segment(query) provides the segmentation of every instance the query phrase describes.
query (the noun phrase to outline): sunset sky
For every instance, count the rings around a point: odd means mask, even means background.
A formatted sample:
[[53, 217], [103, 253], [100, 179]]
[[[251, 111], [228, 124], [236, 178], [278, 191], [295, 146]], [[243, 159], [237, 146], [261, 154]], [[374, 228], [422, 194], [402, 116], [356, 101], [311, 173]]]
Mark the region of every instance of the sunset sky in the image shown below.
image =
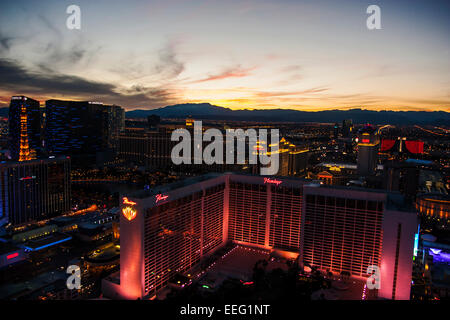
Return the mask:
[[[151, 109], [177, 103], [206, 102], [232, 108], [289, 108], [301, 110], [312, 110], [357, 108], [383, 110], [450, 110], [450, 1], [400, 0], [381, 1], [341, 0], [248, 0], [185, 1], [101, 0], [39, 1], [1, 0], [0, 5], [0, 106], [8, 106], [12, 95], [25, 95], [41, 101], [52, 98], [101, 101], [131, 109]], [[67, 8], [71, 3], [81, 6], [81, 30], [66, 29]], [[366, 26], [367, 8], [372, 3], [381, 7], [381, 30], [368, 30]]]

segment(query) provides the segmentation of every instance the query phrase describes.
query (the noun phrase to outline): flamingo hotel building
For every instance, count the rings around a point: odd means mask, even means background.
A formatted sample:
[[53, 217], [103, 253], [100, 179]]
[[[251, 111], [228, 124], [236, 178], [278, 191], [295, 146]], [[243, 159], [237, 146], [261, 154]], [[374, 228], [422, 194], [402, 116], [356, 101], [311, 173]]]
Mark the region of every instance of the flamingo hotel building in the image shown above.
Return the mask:
[[368, 277], [367, 269], [371, 264], [380, 268], [380, 286], [378, 298], [405, 300], [410, 298], [414, 235], [417, 230], [417, 216], [414, 210], [407, 206], [400, 194], [368, 189], [317, 185], [304, 180], [275, 177], [254, 176], [228, 173], [223, 174], [210, 174], [181, 181], [149, 191], [144, 191], [122, 197], [120, 224], [120, 242], [121, 250], [120, 277], [103, 280], [103, 289], [105, 296], [121, 299], [144, 299], [154, 296], [176, 273], [185, 273], [199, 265], [200, 261], [229, 242], [278, 252], [298, 259], [301, 266], [316, 266], [320, 269], [339, 273], [345, 271], [354, 277], [364, 279]]

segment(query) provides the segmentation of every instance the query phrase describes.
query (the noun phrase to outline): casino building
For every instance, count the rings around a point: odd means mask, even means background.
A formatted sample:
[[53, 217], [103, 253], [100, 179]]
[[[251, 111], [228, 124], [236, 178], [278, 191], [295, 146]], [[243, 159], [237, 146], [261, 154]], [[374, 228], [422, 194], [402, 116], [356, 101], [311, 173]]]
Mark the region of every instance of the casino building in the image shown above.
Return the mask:
[[300, 265], [316, 266], [320, 269], [338, 272], [345, 271], [358, 278], [367, 278], [367, 267], [374, 264], [380, 268], [380, 287], [377, 297], [389, 299], [409, 299], [411, 282], [414, 235], [417, 229], [417, 216], [414, 209], [407, 207], [401, 194], [367, 189], [318, 185], [299, 179], [279, 178], [226, 173], [222, 174], [210, 174], [181, 181], [149, 191], [143, 191], [122, 198], [122, 213], [120, 219], [120, 239], [121, 255], [120, 279], [103, 282], [104, 296], [126, 299], [144, 299], [154, 296], [175, 274], [189, 271], [204, 258], [229, 242], [271, 250], [293, 257], [298, 256]]
[[16, 226], [28, 224], [53, 218], [69, 211], [70, 209], [70, 158], [66, 157], [58, 157], [54, 158], [16, 162], [4, 162], [0, 163], [0, 224], [7, 223]]

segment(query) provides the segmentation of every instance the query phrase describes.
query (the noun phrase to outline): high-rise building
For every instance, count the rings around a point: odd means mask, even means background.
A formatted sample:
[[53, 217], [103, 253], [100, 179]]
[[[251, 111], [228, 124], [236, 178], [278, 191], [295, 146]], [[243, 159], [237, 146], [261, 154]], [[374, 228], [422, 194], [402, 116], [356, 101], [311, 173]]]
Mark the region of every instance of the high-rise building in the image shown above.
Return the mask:
[[[119, 135], [118, 154], [120, 158], [135, 165], [141, 165], [153, 168], [166, 168], [171, 167], [175, 169], [186, 170], [193, 170], [205, 172], [244, 171], [249, 172], [253, 169], [256, 174], [258, 164], [248, 164], [249, 153], [246, 152], [245, 157], [246, 163], [242, 164], [225, 164], [225, 150], [224, 153], [223, 163], [215, 164], [207, 164], [203, 162], [202, 153], [197, 154], [195, 149], [199, 149], [200, 145], [195, 144], [195, 137], [196, 131], [194, 127], [186, 127], [190, 134], [190, 144], [191, 150], [190, 155], [191, 164], [186, 164], [174, 165], [171, 155], [173, 147], [179, 143], [178, 141], [171, 141], [172, 129], [161, 126], [157, 126], [150, 129], [138, 128], [128, 128]], [[288, 153], [283, 164], [287, 167], [289, 163]], [[210, 142], [203, 140], [203, 151]], [[223, 148], [226, 149], [226, 140], [224, 137]], [[236, 151], [237, 142], [235, 138], [234, 142]], [[248, 140], [245, 147], [248, 151]], [[201, 163], [194, 163], [199, 159]], [[298, 162], [292, 161], [293, 164]], [[200, 155], [200, 159], [196, 158]]]
[[416, 214], [411, 205], [404, 202], [404, 198], [399, 194], [387, 193], [365, 189], [320, 187], [305, 186], [304, 191], [305, 204], [304, 211], [304, 222], [302, 226], [303, 254], [304, 263], [317, 266], [321, 269], [341, 272], [344, 271], [357, 276], [365, 275], [369, 266], [379, 266], [381, 279], [378, 296], [386, 299], [409, 300], [411, 279], [414, 235], [417, 229], [417, 219]]
[[310, 150], [299, 147], [292, 147], [289, 152], [289, 176], [305, 176], [307, 171], [309, 155], [310, 155], [309, 151]]
[[147, 130], [140, 128], [128, 128], [120, 134], [118, 140], [118, 153], [119, 157], [130, 163], [157, 168], [166, 168], [172, 166], [171, 153], [172, 147], [177, 143], [172, 141], [171, 140], [171, 132], [161, 128], [157, 130]]
[[70, 159], [65, 157], [58, 158], [18, 162], [6, 162], [0, 164], [0, 221], [9, 223], [12, 225], [19, 225], [49, 219], [64, 213], [70, 210]]
[[46, 123], [45, 136], [47, 149], [50, 155], [91, 154], [101, 150], [102, 144], [102, 116], [100, 112], [96, 112], [100, 106], [96, 104], [92, 104], [88, 102], [49, 100], [46, 103]]
[[40, 155], [42, 147], [41, 130], [41, 115], [39, 102], [30, 98], [23, 96], [13, 96], [11, 99], [9, 111], [9, 147], [12, 160], [19, 161], [25, 161], [35, 159]]
[[288, 141], [284, 138], [281, 138], [279, 144], [278, 150], [279, 158], [279, 166], [278, 173], [275, 175], [282, 176], [293, 176], [306, 174], [309, 151], [308, 149], [301, 148], [296, 146]]
[[46, 103], [46, 123], [45, 134], [47, 150], [50, 155], [69, 155], [73, 156], [86, 155], [93, 155], [108, 148], [112, 148], [119, 134], [124, 128], [124, 112], [122, 108], [117, 106], [106, 106], [101, 103], [97, 102], [63, 101], [59, 100], [48, 100]]
[[147, 117], [147, 121], [149, 130], [153, 131], [158, 130], [161, 121], [161, 117], [157, 115], [152, 114]]
[[351, 134], [353, 130], [353, 124], [351, 119], [345, 119], [347, 120], [343, 120], [342, 127], [342, 133], [343, 137], [349, 137]]
[[104, 130], [104, 141], [106, 141], [106, 145], [105, 148], [116, 148], [118, 143], [119, 134], [124, 131], [125, 127], [125, 111], [122, 107], [114, 105], [110, 106], [106, 105], [105, 104], [103, 112], [105, 116], [106, 125]]
[[378, 154], [380, 141], [377, 129], [370, 125], [366, 125], [358, 131], [358, 145], [357, 168], [358, 174], [362, 176], [366, 176], [374, 174], [376, 170], [378, 162]]
[[176, 274], [190, 272], [204, 258], [230, 241], [240, 245], [251, 246], [273, 251], [288, 257], [298, 257], [300, 264], [334, 272], [347, 272], [355, 278], [366, 279], [369, 275], [368, 266], [377, 266], [381, 273], [381, 287], [378, 292], [378, 297], [392, 299], [409, 299], [411, 281], [414, 234], [417, 229], [417, 217], [415, 211], [407, 205], [401, 195], [359, 188], [348, 188], [310, 185], [305, 180], [231, 174], [209, 174], [127, 196], [122, 198], [120, 225], [121, 266], [119, 283], [112, 281], [104, 281], [104, 294], [110, 297], [133, 299], [152, 297]]
[[333, 135], [334, 139], [337, 139], [339, 136], [339, 124], [337, 123], [336, 122], [333, 128]]
[[405, 161], [400, 162], [398, 161], [386, 161], [383, 166], [383, 178], [384, 188], [389, 191], [399, 191], [404, 194], [412, 198], [416, 196], [419, 191], [419, 180], [421, 169], [420, 164], [412, 163]]

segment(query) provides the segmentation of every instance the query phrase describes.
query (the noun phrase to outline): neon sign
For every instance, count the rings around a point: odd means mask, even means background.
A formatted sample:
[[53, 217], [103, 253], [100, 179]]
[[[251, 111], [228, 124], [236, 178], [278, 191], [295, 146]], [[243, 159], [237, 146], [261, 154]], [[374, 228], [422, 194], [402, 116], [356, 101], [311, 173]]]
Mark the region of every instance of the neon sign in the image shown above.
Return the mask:
[[419, 224], [418, 229], [416, 234], [415, 232], [414, 241], [414, 249], [413, 253], [414, 257], [416, 257], [418, 253], [419, 242], [420, 226]]
[[129, 206], [127, 206], [122, 209], [122, 213], [125, 218], [130, 221], [137, 217], [137, 212], [135, 208], [132, 207], [137, 204], [136, 203], [136, 202], [130, 200], [126, 197], [123, 197], [123, 204], [127, 204]]
[[362, 143], [370, 143], [370, 139], [362, 139]]
[[6, 256], [7, 260], [9, 260], [15, 258], [19, 256], [19, 253], [17, 252]]
[[136, 205], [136, 202], [135, 202], [128, 200], [128, 199], [127, 197], [123, 197], [123, 204]]
[[20, 181], [27, 180], [36, 179], [36, 176], [26, 176], [28, 177], [23, 177], [19, 179]]
[[264, 182], [265, 184], [270, 183], [268, 184], [273, 184], [277, 185], [277, 186], [281, 184], [283, 182], [280, 180], [272, 179], [268, 178], [264, 178]]
[[137, 217], [137, 212], [134, 208], [127, 206], [122, 209], [122, 213], [125, 218], [130, 221]]
[[167, 199], [169, 196], [167, 195], [157, 194], [156, 197], [156, 203], [160, 202], [158, 201], [163, 201]]
[[435, 255], [439, 255], [442, 251], [443, 250], [432, 248], [430, 248], [431, 252]]

